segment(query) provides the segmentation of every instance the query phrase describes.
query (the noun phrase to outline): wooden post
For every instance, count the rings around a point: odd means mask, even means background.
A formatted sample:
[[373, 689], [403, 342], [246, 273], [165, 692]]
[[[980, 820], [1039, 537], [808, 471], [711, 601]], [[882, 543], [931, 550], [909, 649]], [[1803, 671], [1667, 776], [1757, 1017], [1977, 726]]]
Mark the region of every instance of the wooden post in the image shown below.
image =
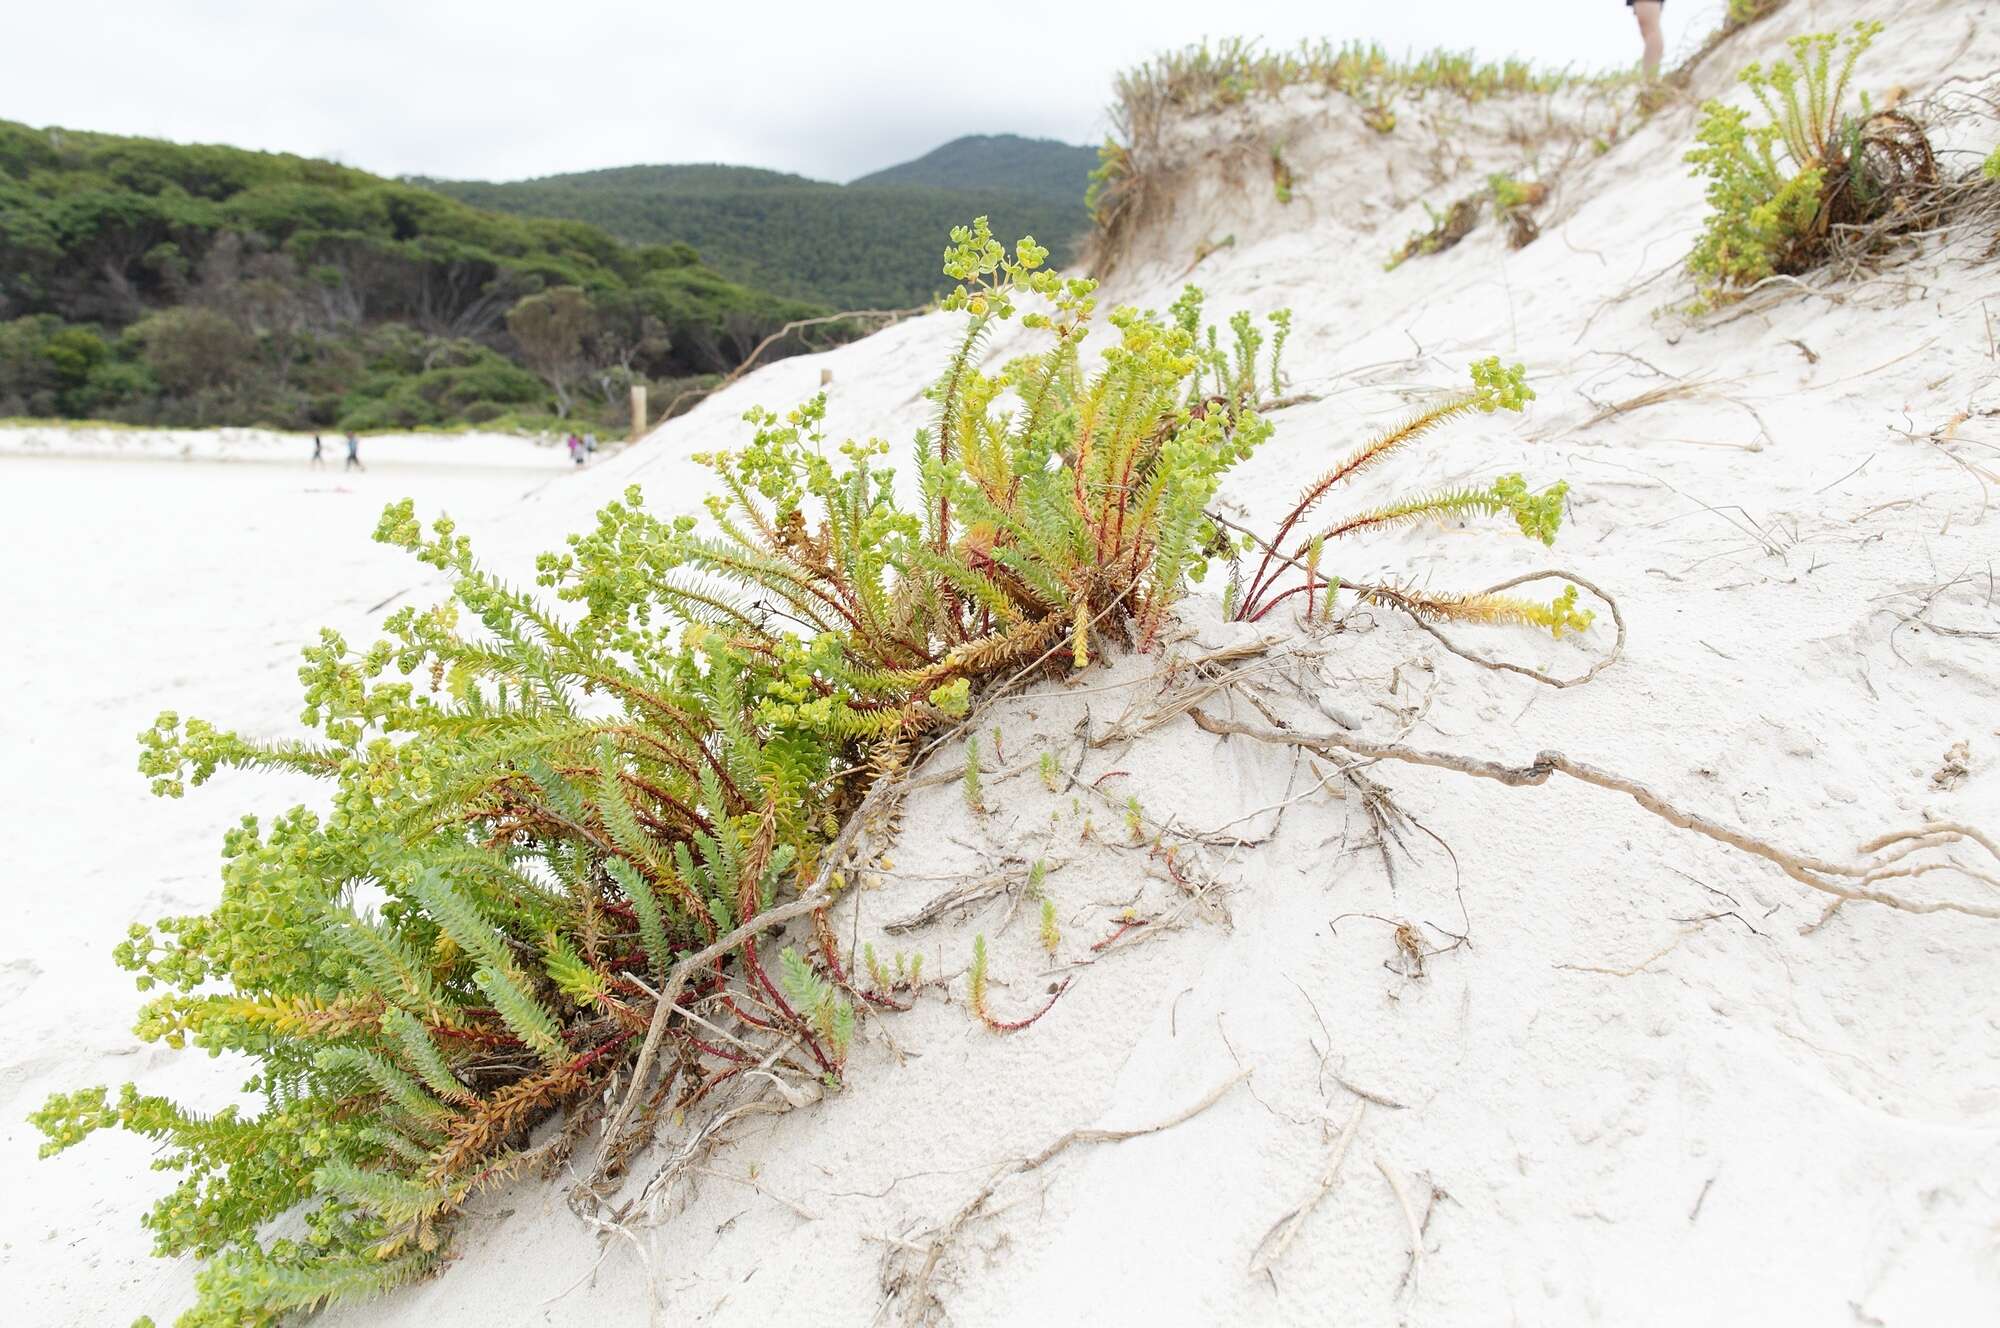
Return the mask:
[[823, 387], [830, 385], [833, 379], [833, 373], [831, 369], [823, 367], [820, 371], [820, 385]]
[[630, 441], [635, 443], [641, 441], [646, 434], [648, 420], [647, 387], [641, 382], [630, 387], [630, 402], [631, 420]]

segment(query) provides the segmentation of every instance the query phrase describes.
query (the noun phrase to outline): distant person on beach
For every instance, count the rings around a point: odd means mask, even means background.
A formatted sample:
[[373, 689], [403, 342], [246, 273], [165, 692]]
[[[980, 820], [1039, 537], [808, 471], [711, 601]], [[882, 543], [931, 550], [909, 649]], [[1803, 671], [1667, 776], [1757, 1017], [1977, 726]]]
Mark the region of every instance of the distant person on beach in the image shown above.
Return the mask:
[[583, 445], [586, 459], [593, 457], [598, 445], [594, 432], [584, 434]]
[[568, 436], [566, 445], [573, 463], [580, 468], [584, 464], [585, 458], [582, 441], [578, 435], [572, 432]]
[[1661, 16], [1664, 0], [1625, 0], [1633, 13], [1643, 39], [1643, 72], [1649, 81], [1658, 76], [1664, 49], [1661, 21]]
[[309, 464], [312, 469], [323, 469], [325, 465], [323, 450], [323, 442], [321, 436], [316, 433], [313, 437], [313, 448]]
[[350, 470], [357, 469], [366, 471], [358, 456], [359, 441], [357, 436], [352, 430], [346, 434], [346, 458], [343, 470]]

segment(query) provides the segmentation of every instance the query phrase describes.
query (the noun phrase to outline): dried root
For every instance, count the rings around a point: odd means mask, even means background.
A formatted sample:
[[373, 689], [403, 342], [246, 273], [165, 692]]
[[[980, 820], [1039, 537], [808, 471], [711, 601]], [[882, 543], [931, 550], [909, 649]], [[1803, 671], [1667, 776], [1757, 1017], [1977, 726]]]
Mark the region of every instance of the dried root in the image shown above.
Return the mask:
[[1070, 1130], [1033, 1156], [1011, 1160], [998, 1166], [980, 1189], [948, 1219], [915, 1239], [894, 1242], [885, 1256], [881, 1281], [890, 1309], [899, 1301], [903, 1307], [902, 1322], [909, 1328], [936, 1322], [944, 1311], [932, 1283], [962, 1230], [985, 1213], [1001, 1186], [1013, 1177], [1038, 1170], [1074, 1146], [1118, 1142], [1171, 1129], [1206, 1112], [1251, 1075], [1253, 1067], [1246, 1067], [1220, 1083], [1190, 1107], [1154, 1124], [1129, 1128], [1088, 1127]]
[[1391, 744], [1377, 744], [1339, 734], [1313, 735], [1263, 728], [1216, 718], [1196, 708], [1189, 715], [1199, 727], [1218, 736], [1238, 735], [1273, 744], [1297, 746], [1331, 758], [1336, 752], [1444, 769], [1514, 787], [1540, 786], [1554, 773], [1630, 797], [1643, 808], [1672, 824], [1768, 861], [1800, 883], [1841, 900], [1873, 902], [1909, 913], [1947, 912], [2000, 920], [2000, 904], [1956, 899], [1916, 899], [1880, 888], [1878, 882], [1949, 872], [2000, 890], [2000, 876], [1966, 866], [1954, 860], [1909, 861], [1920, 853], [1971, 843], [2000, 863], [2000, 844], [1973, 826], [1945, 821], [1888, 833], [1859, 846], [1855, 863], [1839, 863], [1790, 852], [1741, 830], [1677, 808], [1644, 784], [1552, 751], [1539, 752], [1532, 764], [1520, 766]]

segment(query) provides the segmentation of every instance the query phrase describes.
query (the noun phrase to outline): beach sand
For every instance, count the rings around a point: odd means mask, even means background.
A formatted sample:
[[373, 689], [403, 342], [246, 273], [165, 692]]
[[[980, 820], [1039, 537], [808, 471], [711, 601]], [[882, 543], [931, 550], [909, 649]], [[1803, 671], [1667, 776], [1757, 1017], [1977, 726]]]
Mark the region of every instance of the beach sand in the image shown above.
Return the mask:
[[[1273, 440], [1225, 484], [1223, 506], [1264, 529], [1329, 461], [1490, 354], [1525, 363], [1538, 396], [1526, 417], [1478, 416], [1385, 465], [1348, 503], [1516, 472], [1571, 484], [1569, 519], [1553, 551], [1487, 525], [1378, 535], [1340, 552], [1347, 575], [1469, 590], [1536, 569], [1569, 568], [1617, 596], [1629, 630], [1623, 657], [1587, 686], [1559, 689], [1471, 665], [1386, 611], [1357, 612], [1336, 632], [1222, 623], [1212, 587], [1189, 603], [1176, 642], [997, 706], [982, 816], [950, 784], [913, 795], [888, 862], [835, 918], [841, 936], [915, 953], [948, 985], [863, 1030], [842, 1089], [805, 1108], [740, 1116], [719, 1146], [607, 1241], [564, 1206], [568, 1180], [524, 1182], [476, 1201], [441, 1276], [324, 1318], [337, 1325], [906, 1323], [941, 1305], [954, 1324], [1989, 1323], [2000, 1303], [2000, 922], [1855, 904], [1818, 927], [1827, 900], [1756, 860], [1679, 831], [1620, 797], [1574, 785], [1519, 789], [1385, 764], [1366, 771], [1410, 819], [1386, 871], [1358, 790], [1288, 752], [1174, 723], [1102, 748], [1082, 741], [1147, 710], [1166, 662], [1256, 640], [1370, 736], [1522, 763], [1549, 747], [1641, 779], [1677, 804], [1810, 854], [1842, 858], [1875, 833], [1936, 818], [2000, 828], [2000, 519], [1993, 511], [2000, 391], [1983, 236], [1942, 236], [1874, 282], [1826, 295], [1773, 291], [1706, 323], [1679, 316], [1702, 194], [1681, 163], [1700, 97], [1731, 95], [1731, 73], [1795, 32], [1886, 18], [1863, 82], [1924, 95], [1955, 74], [2000, 69], [2000, 34], [1974, 4], [1794, 3], [1711, 56], [1686, 103], [1634, 121], [1599, 155], [1589, 102], [1404, 105], [1396, 135], [1372, 134], [1348, 101], [1297, 92], [1177, 126], [1177, 205], [1145, 226], [1106, 296], [1159, 308], [1193, 280], [1214, 317], [1292, 307], [1288, 394]], [[168, 805], [145, 796], [130, 737], [164, 706], [271, 735], [293, 723], [295, 647], [325, 622], [359, 640], [384, 607], [438, 594], [417, 567], [365, 539], [385, 498], [458, 515], [484, 556], [513, 575], [630, 483], [660, 512], [698, 511], [699, 451], [744, 440], [743, 409], [803, 400], [830, 369], [829, 432], [908, 444], [957, 323], [940, 314], [756, 373], [587, 474], [380, 469], [343, 494], [336, 474], [141, 464], [0, 459], [11, 548], [6, 669], [6, 803], [18, 815], [5, 958], [4, 1260], [36, 1323], [104, 1323], [185, 1304], [187, 1270], [146, 1261], [136, 1215], [161, 1186], [133, 1140], [106, 1140], [38, 1165], [21, 1116], [52, 1090], [129, 1078], [218, 1101], [240, 1074], [133, 1044], [130, 993], [105, 956], [129, 920], [212, 900], [221, 829], [309, 794], [271, 778], [229, 778]], [[1514, 253], [1490, 224], [1446, 254], [1381, 268], [1425, 212], [1522, 163], [1524, 134], [1554, 183], [1538, 242]], [[1127, 1142], [1082, 1145], [1004, 1186], [919, 1278], [934, 1236], [995, 1171], [1080, 1127], [1148, 1126], [1248, 1070], [1251, 1075], [1186, 1123]], [[1187, 845], [1172, 871], [1088, 792], [1044, 789], [1033, 758], [1044, 749]], [[1032, 1029], [998, 1037], [966, 1012], [962, 974], [976, 933], [992, 946], [995, 1004], [1017, 1016], [1072, 985]], [[1474, 633], [1478, 649], [1567, 674], [1609, 649], [1609, 614], [1580, 641]], [[1004, 889], [909, 932], [886, 929], [958, 883], [998, 874]], [[1063, 938], [1045, 955], [1020, 880], [1043, 859]], [[635, 1164], [630, 1196], [709, 1118], [692, 1115]], [[1280, 205], [1266, 178], [1269, 144], [1283, 142], [1295, 199]], [[1995, 899], [1975, 883], [1922, 879], [1911, 894]], [[1425, 939], [1422, 975], [1397, 944], [1394, 921]], [[1017, 329], [988, 348], [995, 364], [1035, 344]], [[1272, 1230], [1304, 1205], [1295, 1236], [1273, 1257]], [[1273, 698], [1300, 729], [1335, 720]], [[1946, 147], [1990, 150], [1991, 120]]]

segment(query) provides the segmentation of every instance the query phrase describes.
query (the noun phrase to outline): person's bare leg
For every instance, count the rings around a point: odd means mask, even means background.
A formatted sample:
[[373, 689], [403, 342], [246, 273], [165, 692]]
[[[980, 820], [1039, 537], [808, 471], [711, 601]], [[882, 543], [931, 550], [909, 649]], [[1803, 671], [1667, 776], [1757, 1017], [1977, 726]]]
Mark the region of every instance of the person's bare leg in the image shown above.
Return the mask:
[[1643, 65], [1644, 74], [1649, 79], [1657, 77], [1664, 52], [1664, 46], [1661, 23], [1662, 0], [1637, 0], [1631, 7], [1641, 32], [1644, 44]]

